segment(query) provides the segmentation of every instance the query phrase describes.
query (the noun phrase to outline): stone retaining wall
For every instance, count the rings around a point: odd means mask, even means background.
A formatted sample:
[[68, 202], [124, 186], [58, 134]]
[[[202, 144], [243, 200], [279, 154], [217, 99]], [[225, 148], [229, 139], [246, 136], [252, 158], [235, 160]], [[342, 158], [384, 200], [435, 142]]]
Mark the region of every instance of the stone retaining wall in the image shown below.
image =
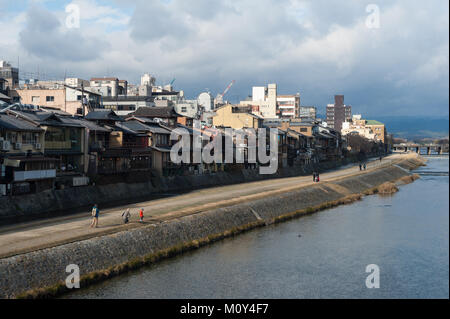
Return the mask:
[[[170, 192], [182, 192], [201, 188], [235, 184], [265, 179], [298, 176], [312, 173], [312, 166], [303, 166], [303, 167], [280, 169], [275, 175], [260, 175], [257, 170], [244, 170], [237, 172], [221, 172], [209, 175], [184, 176], [153, 178], [143, 183], [120, 183], [104, 185], [79, 187], [60, 190], [50, 190], [34, 194], [9, 197], [0, 197], [0, 225], [9, 224], [33, 219], [46, 216], [60, 215], [76, 209], [91, 206], [95, 203], [102, 205], [121, 202], [125, 200], [130, 201], [139, 201], [150, 196]], [[348, 163], [346, 162], [321, 163], [321, 170], [327, 170]]]

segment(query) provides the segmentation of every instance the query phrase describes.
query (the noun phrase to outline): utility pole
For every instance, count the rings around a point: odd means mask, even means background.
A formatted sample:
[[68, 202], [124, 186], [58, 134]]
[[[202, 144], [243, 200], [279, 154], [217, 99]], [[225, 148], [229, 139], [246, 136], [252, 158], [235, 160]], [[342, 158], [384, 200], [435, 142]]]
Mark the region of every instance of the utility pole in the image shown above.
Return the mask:
[[82, 81], [81, 85], [82, 95], [81, 95], [82, 111], [83, 118], [84, 118], [86, 114], [85, 113], [84, 95], [84, 84]]

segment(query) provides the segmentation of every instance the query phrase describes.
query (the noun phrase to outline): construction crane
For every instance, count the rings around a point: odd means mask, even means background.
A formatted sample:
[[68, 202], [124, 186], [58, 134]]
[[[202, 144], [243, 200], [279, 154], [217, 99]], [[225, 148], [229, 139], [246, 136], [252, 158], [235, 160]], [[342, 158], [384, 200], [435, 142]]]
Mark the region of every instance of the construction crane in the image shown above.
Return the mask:
[[235, 82], [235, 80], [233, 80], [227, 87], [225, 90], [221, 95], [222, 99], [223, 98], [234, 84]]
[[216, 97], [216, 103], [219, 104], [223, 103], [223, 98], [234, 84], [235, 82], [235, 80], [233, 80], [227, 87], [222, 94], [218, 94]]
[[170, 83], [171, 87], [173, 84], [176, 80], [176, 78], [174, 78]]

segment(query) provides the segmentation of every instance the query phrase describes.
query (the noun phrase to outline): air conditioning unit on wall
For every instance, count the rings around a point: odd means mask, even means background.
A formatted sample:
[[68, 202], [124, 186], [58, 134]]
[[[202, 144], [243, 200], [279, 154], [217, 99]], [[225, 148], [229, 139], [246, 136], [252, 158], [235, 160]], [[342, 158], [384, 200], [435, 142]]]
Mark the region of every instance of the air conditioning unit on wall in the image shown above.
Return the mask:
[[8, 141], [3, 140], [1, 141], [0, 142], [0, 150], [3, 151], [9, 151], [11, 147], [10, 142]]

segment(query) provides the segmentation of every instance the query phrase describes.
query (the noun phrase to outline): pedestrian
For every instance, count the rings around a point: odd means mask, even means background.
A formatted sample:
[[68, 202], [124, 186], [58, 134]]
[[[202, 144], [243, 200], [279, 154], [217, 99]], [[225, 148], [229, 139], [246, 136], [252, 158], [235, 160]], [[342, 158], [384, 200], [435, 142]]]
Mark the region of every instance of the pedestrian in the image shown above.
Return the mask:
[[359, 163], [359, 168], [361, 172], [362, 170], [362, 163]]
[[318, 183], [319, 181], [320, 183], [320, 176], [318, 172], [316, 178]]
[[99, 211], [97, 204], [96, 203], [92, 209], [91, 213], [92, 217], [92, 221], [90, 225], [91, 228], [96, 228], [98, 227], [98, 223]]
[[129, 221], [130, 216], [131, 218], [130, 209], [127, 209], [127, 210], [123, 212], [122, 217], [124, 224], [127, 224]]
[[141, 208], [139, 213], [140, 221], [141, 222], [143, 222], [144, 216], [144, 210], [145, 209]]
[[316, 182], [316, 175], [317, 175], [315, 171], [313, 173], [313, 182]]
[[379, 157], [380, 163], [382, 162], [382, 156]]
[[363, 167], [365, 171], [366, 169], [366, 162], [364, 162]]

